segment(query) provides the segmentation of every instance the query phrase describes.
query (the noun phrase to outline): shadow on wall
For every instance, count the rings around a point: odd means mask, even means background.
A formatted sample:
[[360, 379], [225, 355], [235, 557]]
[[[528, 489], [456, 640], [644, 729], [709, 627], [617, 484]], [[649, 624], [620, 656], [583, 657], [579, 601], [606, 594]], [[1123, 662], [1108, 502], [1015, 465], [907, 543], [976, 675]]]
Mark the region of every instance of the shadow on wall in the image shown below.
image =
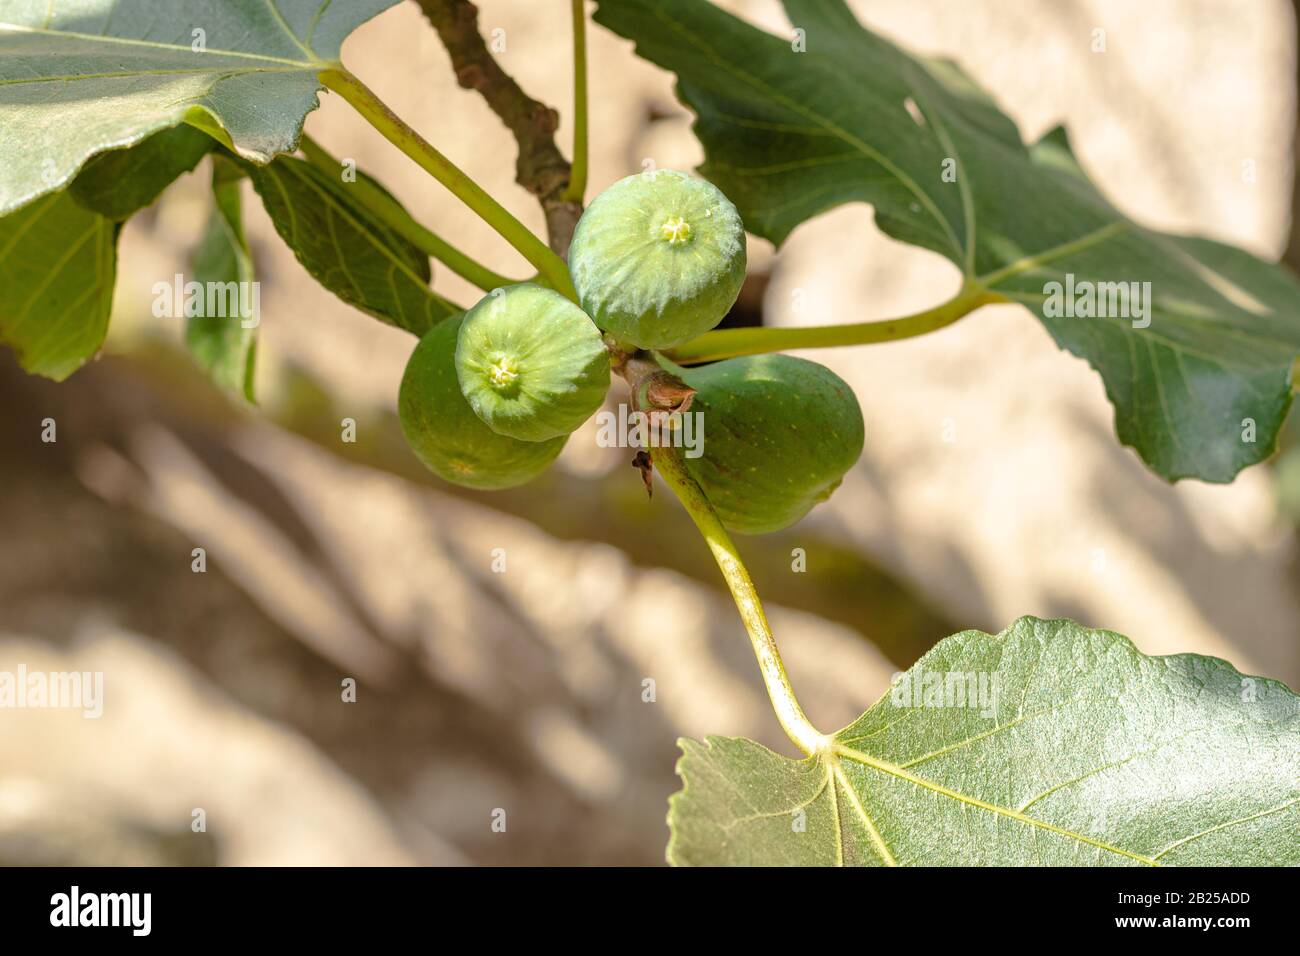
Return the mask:
[[[1294, 687], [1300, 686], [1300, 671], [1285, 662], [1294, 660], [1294, 654], [1271, 655], [1268, 645], [1275, 643], [1279, 650], [1294, 644], [1294, 637], [1271, 610], [1279, 599], [1295, 608], [1297, 591], [1289, 586], [1283, 565], [1264, 543], [1212, 540], [1182, 497], [1165, 493], [1167, 485], [1150, 473], [1128, 448], [1119, 456], [1109, 456], [1112, 467], [1094, 467], [1089, 477], [1090, 495], [1113, 512], [1116, 526], [1135, 529], [1130, 542], [1145, 551], [1153, 567], [1178, 569], [1168, 575], [1190, 606], [1228, 640], [1240, 639], [1241, 645], [1266, 662], [1272, 657], [1277, 666], [1267, 674]], [[1077, 415], [1071, 425], [1097, 446], [1114, 445], [1114, 434]], [[1104, 458], [1099, 454], [1091, 459], [1100, 463]]]
[[[213, 401], [185, 396], [184, 381], [208, 387], [172, 354], [166, 375], [146, 364], [106, 358], [58, 385], [23, 375], [6, 355], [0, 362], [0, 401], [10, 411], [0, 428], [8, 479], [0, 507], [0, 635], [0, 667], [39, 656], [96, 661], [108, 684], [109, 714], [92, 729], [37, 722], [0, 742], [0, 793], [35, 786], [52, 793], [50, 825], [29, 827], [31, 842], [2, 844], [23, 862], [63, 859], [57, 808], [72, 793], [97, 808], [84, 825], [113, 835], [116, 858], [89, 848], [77, 863], [129, 858], [249, 863], [300, 862], [659, 863], [665, 842], [664, 801], [675, 789], [676, 737], [714, 731], [752, 736], [785, 751], [728, 597], [684, 575], [645, 568], [570, 529], [567, 545], [508, 515], [350, 463]], [[790, 636], [790, 669], [816, 700], [815, 717], [828, 725], [848, 722], [884, 688], [894, 667], [853, 632], [782, 608], [771, 606], [774, 626]], [[207, 807], [210, 826], [203, 847], [185, 841], [193, 807]], [[15, 798], [0, 802], [0, 835], [27, 827]], [[662, 541], [670, 501], [637, 504]], [[509, 556], [510, 573], [493, 574], [486, 557], [496, 541]], [[947, 632], [921, 609], [901, 607], [898, 620], [929, 621], [935, 638]], [[849, 588], [859, 579], [848, 564], [819, 588]], [[357, 677], [357, 704], [341, 703], [341, 680]], [[40, 421], [57, 421], [57, 442], [40, 442]], [[192, 571], [195, 542], [205, 545], [206, 572]], [[498, 808], [508, 814], [505, 834], [489, 826]], [[630, 469], [605, 483], [640, 486]], [[601, 512], [587, 501], [587, 530], [600, 524]], [[704, 550], [683, 526], [688, 553]]]

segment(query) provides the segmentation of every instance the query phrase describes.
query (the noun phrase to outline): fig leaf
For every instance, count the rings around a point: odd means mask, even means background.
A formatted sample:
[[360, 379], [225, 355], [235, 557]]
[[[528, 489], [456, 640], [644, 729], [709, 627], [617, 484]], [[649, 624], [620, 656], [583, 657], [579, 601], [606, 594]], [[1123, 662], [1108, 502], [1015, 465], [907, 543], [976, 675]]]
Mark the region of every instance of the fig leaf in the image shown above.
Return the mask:
[[685, 788], [670, 799], [668, 860], [677, 865], [926, 865], [994, 866], [1300, 865], [1300, 698], [1277, 681], [1244, 676], [1224, 660], [1199, 655], [1145, 656], [1120, 634], [1026, 616], [996, 636], [969, 630], [940, 641], [861, 717], [836, 734], [826, 752], [800, 760], [787, 759], [750, 740], [714, 736], [701, 743], [685, 739], [678, 769]]
[[14, 349], [24, 370], [62, 381], [98, 351], [107, 332], [115, 278], [118, 224], [78, 204], [66, 190], [48, 195], [0, 220], [0, 340]]
[[1132, 222], [1107, 201], [1081, 170], [1060, 130], [1027, 148], [1013, 122], [953, 63], [914, 56], [860, 25], [843, 0], [783, 0], [790, 22], [801, 31], [802, 45], [764, 32], [714, 5], [696, 0], [600, 0], [595, 20], [635, 42], [638, 54], [678, 75], [678, 95], [698, 116], [694, 129], [706, 152], [701, 171], [734, 201], [750, 231], [779, 244], [801, 223], [846, 202], [870, 202], [879, 228], [891, 237], [935, 251], [951, 260], [968, 280], [1023, 304], [1040, 318], [1059, 346], [1088, 361], [1099, 372], [1114, 407], [1117, 436], [1161, 476], [1223, 482], [1272, 454], [1292, 399], [1292, 366], [1300, 351], [1300, 283], [1284, 268], [1222, 243], [1161, 233]]
[[419, 336], [458, 310], [430, 288], [431, 272], [428, 256], [379, 220], [351, 191], [342, 179], [296, 157], [283, 156], [267, 166], [244, 164], [278, 233], [313, 277], [342, 300], [368, 314]]
[[157, 131], [186, 122], [198, 127], [246, 159], [263, 164], [296, 145], [306, 114], [318, 106], [318, 72], [336, 63], [343, 40], [362, 23], [393, 5], [397, 0], [352, 0], [327, 4], [317, 0], [244, 0], [238, 3], [214, 3], [209, 0], [118, 0], [52, 0], [39, 3], [5, 3], [0, 11], [0, 156], [0, 217], [69, 183], [89, 158], [102, 151], [135, 145]]
[[214, 139], [194, 127], [183, 125], [157, 132], [131, 148], [111, 150], [97, 155], [88, 162], [69, 188], [74, 198], [84, 206], [114, 221], [123, 222], [136, 212], [152, 204], [177, 177], [192, 170], [217, 143]]
[[[235, 163], [218, 154], [213, 157], [212, 189], [214, 204], [204, 235], [192, 258], [192, 279], [207, 288], [209, 283], [219, 283], [227, 289], [229, 283], [239, 283], [248, 290], [256, 279], [251, 252], [244, 234], [241, 188], [244, 173]], [[250, 402], [254, 402], [254, 378], [257, 332], [260, 315], [203, 315], [186, 318], [185, 340], [191, 354], [214, 382]]]

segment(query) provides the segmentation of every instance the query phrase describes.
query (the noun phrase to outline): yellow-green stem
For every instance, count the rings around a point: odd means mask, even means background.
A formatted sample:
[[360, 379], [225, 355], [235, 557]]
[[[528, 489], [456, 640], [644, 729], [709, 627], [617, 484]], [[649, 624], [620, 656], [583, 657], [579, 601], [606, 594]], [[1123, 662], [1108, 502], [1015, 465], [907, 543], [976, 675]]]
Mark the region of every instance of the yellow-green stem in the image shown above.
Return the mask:
[[[404, 207], [366, 177], [358, 176], [350, 186], [356, 190], [362, 202], [374, 215], [417, 248], [446, 265], [452, 271], [486, 292], [515, 282], [497, 274], [468, 256], [416, 221]], [[339, 161], [310, 137], [304, 134], [299, 143], [299, 147], [310, 163], [331, 175], [338, 175], [341, 168]]]
[[582, 202], [585, 196], [588, 174], [588, 100], [585, 13], [585, 0], [571, 0], [572, 11], [574, 54], [574, 142], [570, 181], [563, 198], [568, 201]]
[[733, 597], [751, 641], [771, 703], [782, 728], [799, 749], [809, 755], [824, 752], [832, 742], [811, 724], [798, 703], [754, 585], [730, 537], [701, 489], [686, 469], [679, 449], [665, 447], [652, 450], [653, 464], [686, 509], [708, 545]]
[[501, 235], [546, 277], [551, 286], [574, 301], [578, 300], [565, 262], [467, 175], [400, 118], [354, 75], [343, 69], [325, 69], [319, 75], [320, 82], [343, 97], [373, 126], [392, 143], [440, 182]]
[[953, 298], [935, 308], [893, 319], [860, 323], [788, 328], [745, 328], [714, 330], [666, 352], [667, 357], [680, 364], [689, 364], [739, 356], [795, 349], [831, 347], [879, 343], [918, 336], [947, 326], [983, 305], [1003, 301], [1004, 297], [977, 284], [969, 283]]

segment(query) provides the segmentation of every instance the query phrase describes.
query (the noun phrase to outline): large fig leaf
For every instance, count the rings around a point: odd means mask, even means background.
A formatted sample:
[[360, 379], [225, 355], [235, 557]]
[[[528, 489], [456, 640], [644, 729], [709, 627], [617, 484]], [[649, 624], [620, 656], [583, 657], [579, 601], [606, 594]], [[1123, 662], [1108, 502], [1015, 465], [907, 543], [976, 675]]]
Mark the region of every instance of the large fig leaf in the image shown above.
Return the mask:
[[970, 630], [945, 639], [925, 655], [862, 717], [835, 735], [833, 750], [802, 760], [787, 759], [749, 740], [713, 737], [704, 742], [684, 741], [679, 770], [686, 786], [670, 801], [668, 859], [675, 864], [914, 865], [1300, 865], [1300, 698], [1275, 681], [1243, 676], [1225, 661], [1197, 655], [1145, 657], [1123, 636], [1069, 622], [1022, 618], [997, 637]]
[[68, 183], [87, 159], [101, 151], [133, 145], [159, 130], [185, 122], [199, 126], [249, 160], [263, 163], [295, 146], [306, 114], [317, 106], [318, 72], [337, 60], [342, 41], [360, 24], [394, 4], [397, 0], [165, 0], [0, 0], [0, 157], [0, 216]]
[[107, 331], [115, 276], [118, 224], [79, 205], [66, 190], [45, 197], [0, 220], [0, 340], [13, 348], [23, 369], [62, 381], [98, 351]]
[[[1086, 359], [1100, 372], [1116, 412], [1116, 432], [1158, 473], [1171, 480], [1187, 476], [1222, 482], [1271, 454], [1291, 400], [1291, 369], [1300, 347], [1300, 284], [1281, 268], [1218, 242], [1160, 234], [1135, 224], [1110, 205], [1082, 173], [1059, 132], [1030, 150], [1012, 123], [953, 63], [916, 58], [860, 26], [842, 0], [784, 0], [789, 19], [803, 34], [806, 52], [700, 0], [600, 0], [596, 21], [633, 40], [640, 55], [677, 74], [679, 96], [699, 116], [694, 128], [707, 153], [701, 170], [737, 204], [749, 230], [780, 244], [799, 223], [852, 200], [872, 203], [879, 227], [893, 237], [935, 251], [954, 262], [968, 280], [999, 292], [1036, 312], [1060, 346]], [[1105, 298], [1109, 317], [1060, 317], [1048, 299], [1054, 282]], [[1140, 283], [1126, 310], [1117, 307], [1132, 289], [1107, 283]]]
[[429, 257], [378, 219], [354, 194], [341, 178], [298, 158], [282, 157], [264, 167], [245, 165], [279, 234], [314, 278], [344, 301], [384, 321], [422, 336], [431, 326], [461, 310], [432, 291]]

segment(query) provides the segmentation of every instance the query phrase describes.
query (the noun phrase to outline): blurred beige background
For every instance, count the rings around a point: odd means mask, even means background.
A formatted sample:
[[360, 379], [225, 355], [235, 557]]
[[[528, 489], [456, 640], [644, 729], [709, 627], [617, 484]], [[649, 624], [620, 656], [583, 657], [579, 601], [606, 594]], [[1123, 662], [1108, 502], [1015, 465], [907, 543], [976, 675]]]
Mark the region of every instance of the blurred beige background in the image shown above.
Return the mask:
[[[663, 489], [647, 502], [627, 452], [596, 448], [593, 430], [575, 434], [555, 471], [531, 488], [495, 496], [460, 493], [425, 475], [395, 437], [392, 407], [412, 338], [349, 309], [306, 277], [249, 192], [248, 221], [264, 290], [257, 414], [227, 404], [175, 355], [180, 327], [148, 315], [151, 284], [183, 269], [207, 215], [204, 167], [125, 230], [109, 356], [57, 388], [0, 366], [0, 401], [22, 411], [0, 426], [5, 475], [0, 512], [0, 669], [104, 670], [107, 700], [102, 720], [37, 710], [0, 712], [0, 862], [435, 863], [659, 863], [678, 735], [748, 735], [790, 754], [767, 706], [742, 628], [693, 531]], [[1064, 616], [1127, 633], [1147, 653], [1201, 652], [1226, 657], [1242, 670], [1300, 684], [1293, 534], [1275, 515], [1271, 472], [1256, 467], [1228, 487], [1161, 483], [1115, 440], [1100, 380], [1081, 361], [1059, 352], [1030, 313], [1010, 306], [985, 310], [940, 334], [894, 345], [811, 353], [855, 386], [867, 421], [867, 452], [837, 495], [790, 532], [742, 541], [801, 696], [815, 723], [828, 730], [850, 721], [927, 645], [962, 626], [998, 630], [1020, 615]], [[1064, 120], [1083, 163], [1112, 201], [1147, 224], [1215, 236], [1273, 259], [1289, 235], [1296, 29], [1288, 2], [1217, 0], [876, 0], [854, 4], [865, 23], [915, 51], [954, 57], [1015, 117], [1027, 139]], [[936, 304], [958, 284], [948, 262], [883, 237], [860, 206], [840, 209], [800, 228], [779, 254], [752, 241], [752, 269], [770, 274], [762, 312], [774, 326], [883, 318]], [[363, 26], [344, 47], [344, 60], [396, 110], [535, 229], [543, 226], [537, 203], [513, 183], [514, 143], [476, 95], [457, 88], [438, 38], [410, 2]], [[592, 27], [592, 194], [651, 159], [689, 169], [703, 158], [667, 74], [632, 57], [630, 44]], [[306, 128], [328, 148], [379, 177], [426, 223], [502, 273], [525, 276], [520, 258], [338, 101], [329, 95]], [[505, 31], [501, 61], [530, 94], [561, 110], [560, 146], [570, 150], [569, 43], [566, 4], [485, 0], [481, 28]], [[729, 2], [727, 6], [774, 31], [787, 29], [777, 3]], [[443, 269], [435, 287], [464, 304], [474, 292]], [[60, 422], [57, 446], [34, 440], [45, 414]], [[338, 440], [342, 417], [360, 424], [355, 446]], [[209, 572], [191, 573], [191, 548], [207, 549]], [[343, 677], [359, 681], [357, 703], [339, 701]], [[808, 574], [790, 572], [794, 547], [808, 551]], [[206, 811], [207, 833], [190, 832], [194, 809]], [[1106, 53], [1092, 53], [1093, 30], [1106, 30]], [[505, 810], [506, 832], [491, 830], [494, 810]]]

